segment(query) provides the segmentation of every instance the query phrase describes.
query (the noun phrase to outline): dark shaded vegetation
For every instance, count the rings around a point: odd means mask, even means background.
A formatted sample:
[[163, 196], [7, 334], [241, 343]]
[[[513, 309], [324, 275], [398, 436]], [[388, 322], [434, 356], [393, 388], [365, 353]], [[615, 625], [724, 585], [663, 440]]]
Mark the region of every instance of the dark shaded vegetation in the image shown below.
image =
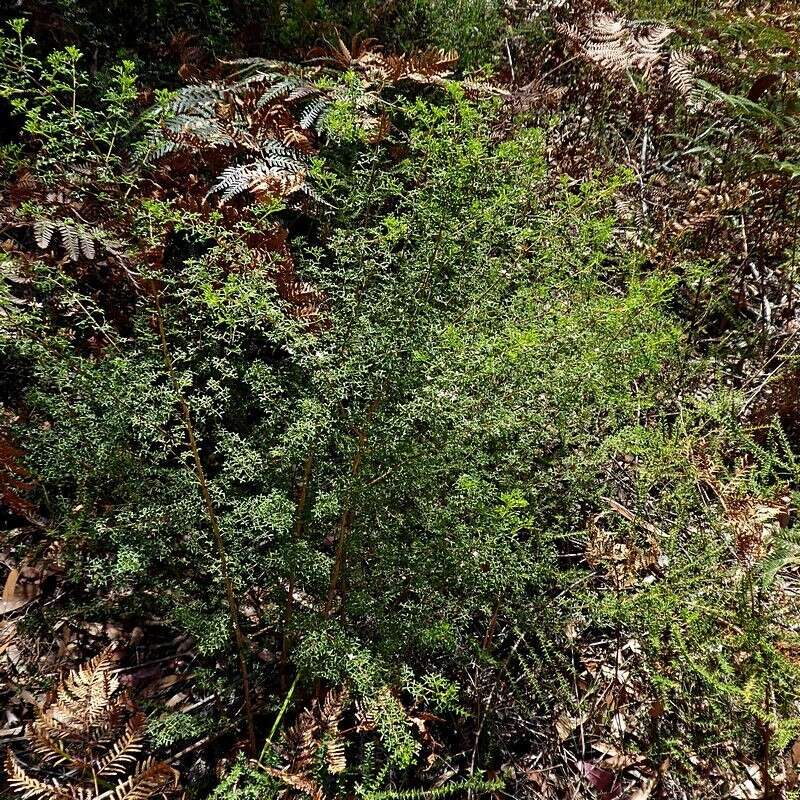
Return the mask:
[[133, 800], [162, 796], [398, 800], [441, 797], [778, 798], [795, 796], [800, 758], [797, 493], [800, 414], [798, 387], [798, 9], [790, 3], [619, 2], [266, 2], [21, 2], [8, 14], [0, 45], [0, 358], [0, 517], [4, 591], [0, 607], [1, 731], [7, 796]]

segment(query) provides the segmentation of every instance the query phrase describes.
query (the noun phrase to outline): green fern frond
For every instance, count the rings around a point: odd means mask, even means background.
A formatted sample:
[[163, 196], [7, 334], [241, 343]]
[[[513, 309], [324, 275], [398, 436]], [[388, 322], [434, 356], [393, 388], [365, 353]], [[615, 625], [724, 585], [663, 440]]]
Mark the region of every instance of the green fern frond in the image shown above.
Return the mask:
[[304, 129], [310, 129], [314, 127], [328, 108], [330, 104], [326, 98], [318, 98], [305, 107], [299, 119], [300, 127]]
[[366, 800], [439, 800], [463, 793], [472, 792], [478, 795], [502, 790], [505, 782], [501, 779], [488, 780], [481, 778], [474, 777], [461, 781], [455, 781], [440, 787], [425, 789], [366, 791], [361, 787], [357, 787], [358, 794]]
[[210, 107], [224, 98], [225, 91], [224, 87], [214, 82], [209, 83], [189, 85], [178, 90], [171, 106], [171, 111], [177, 115], [193, 112]]
[[231, 166], [224, 170], [210, 193], [221, 193], [220, 202], [224, 203], [247, 191], [264, 191], [279, 197], [288, 196], [301, 189], [305, 181], [305, 168], [298, 162], [280, 157], [243, 165]]
[[42, 249], [46, 249], [50, 244], [56, 229], [56, 222], [50, 219], [37, 219], [34, 223], [34, 234], [37, 245]]
[[270, 91], [264, 93], [257, 102], [256, 107], [260, 109], [272, 103], [281, 98], [289, 96], [292, 91], [300, 85], [300, 80], [293, 78], [287, 78], [274, 86]]

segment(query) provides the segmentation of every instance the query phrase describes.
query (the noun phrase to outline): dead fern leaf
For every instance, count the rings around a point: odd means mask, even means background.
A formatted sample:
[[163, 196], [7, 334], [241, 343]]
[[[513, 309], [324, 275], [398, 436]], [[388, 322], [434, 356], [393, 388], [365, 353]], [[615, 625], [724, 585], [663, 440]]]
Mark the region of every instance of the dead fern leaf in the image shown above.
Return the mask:
[[338, 732], [338, 727], [344, 710], [349, 703], [350, 696], [349, 691], [346, 686], [342, 686], [327, 693], [322, 706], [320, 717], [322, 726], [326, 732], [334, 731]]
[[116, 787], [97, 796], [96, 800], [148, 800], [160, 793], [176, 789], [178, 785], [178, 773], [166, 764], [149, 758], [140, 765], [139, 769], [125, 781], [119, 783]]
[[78, 237], [76, 230], [72, 225], [66, 223], [60, 222], [57, 226], [60, 232], [62, 243], [67, 253], [72, 261], [78, 261], [80, 254], [80, 249]]
[[336, 774], [344, 772], [347, 768], [347, 764], [345, 750], [345, 741], [339, 736], [337, 730], [337, 738], [329, 738], [326, 742], [326, 748], [325, 755], [328, 768], [330, 772]]
[[610, 13], [600, 13], [587, 18], [580, 28], [575, 25], [556, 22], [556, 30], [563, 37], [582, 55], [610, 73], [620, 73], [634, 68], [648, 74], [667, 56], [666, 44], [674, 31], [665, 25], [634, 22]]
[[141, 753], [146, 730], [144, 714], [137, 712], [129, 720], [124, 731], [120, 737], [113, 745], [107, 754], [97, 762], [97, 775], [105, 776], [123, 774], [133, 765], [137, 762]]
[[54, 780], [48, 784], [33, 777], [28, 774], [10, 750], [6, 752], [5, 766], [8, 782], [13, 791], [20, 795], [26, 800], [37, 798], [41, 800], [71, 800], [70, 793]]
[[[42, 720], [41, 724], [32, 724], [27, 731], [33, 753], [40, 757], [43, 761], [51, 763], [55, 766], [69, 762], [75, 762], [74, 757], [67, 753], [58, 738], [58, 734], [64, 733], [61, 728], [55, 728], [48, 720]], [[80, 766], [86, 766], [82, 761]], [[41, 717], [40, 712], [36, 714]]]
[[313, 800], [324, 800], [325, 797], [323, 789], [312, 779], [306, 776], [264, 765], [262, 767], [267, 773], [309, 796]]
[[682, 218], [674, 222], [671, 227], [672, 233], [678, 237], [701, 229], [719, 220], [728, 212], [739, 208], [747, 201], [750, 194], [751, 186], [750, 181], [744, 181], [734, 185], [724, 182], [699, 188], [689, 202]]
[[341, 774], [347, 767], [344, 738], [339, 727], [343, 715], [351, 699], [346, 686], [330, 690], [322, 702], [314, 700], [310, 706], [302, 710], [295, 721], [285, 733], [281, 754], [287, 766], [282, 769], [263, 767], [267, 772], [293, 788], [317, 800], [323, 800], [324, 794], [314, 772], [319, 769], [321, 756], [330, 774]]
[[32, 489], [33, 485], [28, 478], [28, 472], [22, 462], [24, 454], [12, 441], [9, 433], [0, 429], [0, 504], [7, 508], [13, 513], [32, 521], [36, 514], [35, 506], [24, 495]]
[[106, 715], [113, 696], [119, 688], [118, 677], [111, 671], [115, 668], [114, 651], [110, 646], [68, 676], [59, 688], [56, 702], [47, 709], [43, 716], [63, 726], [81, 729], [81, 733]]
[[[178, 773], [165, 763], [142, 757], [146, 718], [135, 707], [126, 690], [120, 690], [114, 650], [110, 646], [66, 677], [44, 708], [35, 710], [35, 718], [26, 731], [30, 753], [37, 761], [36, 768], [44, 774], [55, 773], [50, 784], [33, 777], [10, 752], [6, 759], [6, 769], [12, 789], [23, 798], [85, 800], [148, 800], [157, 795], [166, 796], [178, 787]], [[118, 782], [106, 789], [111, 779]]]

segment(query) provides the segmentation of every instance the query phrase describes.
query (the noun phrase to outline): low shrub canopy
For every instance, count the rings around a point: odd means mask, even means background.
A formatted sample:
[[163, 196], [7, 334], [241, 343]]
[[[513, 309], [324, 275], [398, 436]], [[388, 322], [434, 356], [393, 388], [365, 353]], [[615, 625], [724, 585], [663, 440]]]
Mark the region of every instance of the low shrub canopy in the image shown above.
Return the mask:
[[[225, 3], [198, 4], [195, 38], [171, 38], [186, 86], [168, 88], [128, 28], [91, 5], [60, 4], [60, 18], [84, 43], [104, 30], [126, 57], [37, 42], [26, 19], [12, 21], [0, 43], [0, 92], [18, 132], [3, 148], [3, 226], [0, 350], [5, 366], [0, 462], [8, 536], [8, 632], [26, 642], [52, 637], [53, 624], [111, 626], [137, 656], [192, 652], [192, 689], [165, 709], [153, 700], [149, 742], [161, 756], [231, 737], [217, 797], [365, 795], [379, 798], [509, 791], [555, 797], [567, 791], [672, 796], [775, 796], [796, 783], [797, 673], [794, 623], [796, 392], [792, 395], [796, 232], [794, 86], [785, 61], [743, 92], [774, 36], [772, 10], [747, 20], [692, 6], [590, 10], [576, 3], [536, 10], [433, 1], [393, 11], [284, 4], [268, 13], [284, 22], [247, 58], [243, 24]], [[176, 10], [147, 4], [138, 23], [161, 48]], [[232, 757], [236, 732], [265, 747], [258, 761]], [[21, 566], [39, 577], [33, 596], [19, 601]], [[721, 30], [717, 57], [697, 46], [711, 25]], [[347, 26], [383, 34], [386, 50], [364, 36], [344, 42]], [[215, 782], [195, 774], [189, 789], [207, 796]], [[45, 668], [26, 672], [31, 688], [45, 689]], [[215, 66], [210, 47], [229, 47], [233, 57]], [[730, 65], [732, 39], [752, 58]]]

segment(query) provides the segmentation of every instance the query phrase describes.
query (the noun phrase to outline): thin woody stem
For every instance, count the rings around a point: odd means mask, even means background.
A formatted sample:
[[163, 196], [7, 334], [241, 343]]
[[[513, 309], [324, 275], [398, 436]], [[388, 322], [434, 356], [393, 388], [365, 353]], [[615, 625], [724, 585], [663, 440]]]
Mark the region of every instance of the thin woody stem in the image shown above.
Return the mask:
[[189, 406], [180, 388], [167, 342], [163, 317], [159, 300], [156, 295], [155, 305], [161, 348], [165, 366], [178, 401], [180, 412], [193, 458], [194, 470], [203, 500], [207, 517], [215, 543], [220, 564], [220, 570], [225, 590], [232, 633], [236, 646], [243, 689], [245, 712], [247, 722], [249, 750], [254, 754], [256, 749], [255, 729], [249, 678], [245, 654], [245, 643], [239, 620], [239, 609], [228, 568], [226, 551], [219, 523], [210, 493], [201, 459]]
[[[292, 534], [293, 541], [298, 541], [303, 531], [304, 516], [314, 458], [314, 446], [312, 443], [304, 463], [303, 477], [300, 485]], [[281, 657], [282, 680], [285, 678], [291, 641], [290, 627], [293, 613], [293, 600], [295, 584], [295, 573], [293, 567], [292, 572], [289, 580], [282, 624], [283, 635]]]

